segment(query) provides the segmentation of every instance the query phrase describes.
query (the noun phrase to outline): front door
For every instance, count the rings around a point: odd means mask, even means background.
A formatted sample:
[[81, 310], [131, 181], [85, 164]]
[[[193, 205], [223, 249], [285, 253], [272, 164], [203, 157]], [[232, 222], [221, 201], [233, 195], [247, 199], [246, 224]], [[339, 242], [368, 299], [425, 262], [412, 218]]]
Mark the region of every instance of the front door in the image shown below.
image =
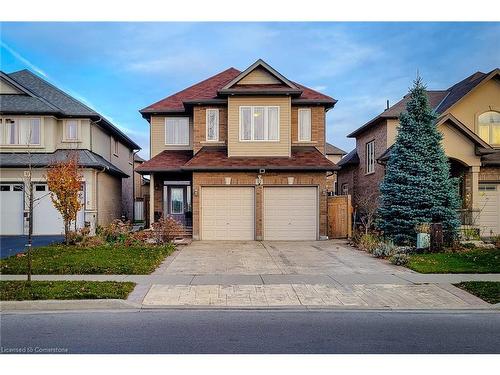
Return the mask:
[[164, 217], [171, 217], [180, 222], [184, 225], [188, 226], [192, 225], [188, 221], [191, 208], [190, 206], [191, 197], [190, 186], [184, 186], [168, 185], [164, 187]]

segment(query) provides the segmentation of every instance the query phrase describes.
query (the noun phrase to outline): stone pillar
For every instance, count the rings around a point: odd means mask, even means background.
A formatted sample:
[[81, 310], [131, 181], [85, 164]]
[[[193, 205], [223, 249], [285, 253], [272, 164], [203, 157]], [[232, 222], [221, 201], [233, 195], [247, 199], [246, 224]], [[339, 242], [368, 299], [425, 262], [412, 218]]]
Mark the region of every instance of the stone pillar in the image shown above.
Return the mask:
[[150, 173], [149, 197], [150, 200], [149, 205], [149, 217], [150, 225], [154, 224], [155, 218], [155, 195], [154, 197], [155, 191], [155, 187], [154, 174]]
[[475, 210], [479, 209], [479, 175], [480, 167], [478, 166], [471, 166], [471, 199], [471, 207], [474, 211]]

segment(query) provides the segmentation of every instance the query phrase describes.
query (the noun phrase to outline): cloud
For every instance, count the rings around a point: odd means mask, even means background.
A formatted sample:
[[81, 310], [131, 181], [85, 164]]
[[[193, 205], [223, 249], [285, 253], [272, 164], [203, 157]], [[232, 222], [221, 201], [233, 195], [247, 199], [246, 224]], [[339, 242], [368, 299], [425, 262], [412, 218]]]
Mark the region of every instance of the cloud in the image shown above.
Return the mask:
[[40, 68], [35, 65], [28, 60], [19, 53], [13, 49], [7, 44], [3, 41], [0, 40], [0, 46], [4, 49], [16, 59], [27, 67], [41, 75], [45, 77], [48, 77], [47, 73], [46, 73]]

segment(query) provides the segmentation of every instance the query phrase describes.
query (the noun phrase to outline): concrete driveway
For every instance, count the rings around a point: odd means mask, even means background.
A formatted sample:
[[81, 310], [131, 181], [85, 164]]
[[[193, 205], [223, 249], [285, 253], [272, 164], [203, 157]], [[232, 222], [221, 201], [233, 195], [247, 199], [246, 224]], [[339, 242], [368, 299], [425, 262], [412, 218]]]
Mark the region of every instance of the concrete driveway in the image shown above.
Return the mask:
[[407, 273], [411, 271], [374, 258], [365, 252], [346, 246], [345, 241], [331, 240], [329, 241], [300, 241], [288, 242], [284, 241], [264, 242], [251, 241], [245, 242], [203, 241], [196, 241], [182, 249], [172, 262], [161, 271], [165, 274], [220, 275], [324, 275], [381, 274]]

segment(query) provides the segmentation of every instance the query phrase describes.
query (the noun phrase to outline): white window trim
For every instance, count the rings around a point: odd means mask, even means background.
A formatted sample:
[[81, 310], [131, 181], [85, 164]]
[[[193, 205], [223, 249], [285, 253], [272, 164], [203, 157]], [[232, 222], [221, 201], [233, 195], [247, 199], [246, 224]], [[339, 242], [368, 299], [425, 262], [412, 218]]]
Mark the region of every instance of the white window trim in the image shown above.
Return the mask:
[[[375, 140], [371, 140], [365, 144], [365, 159], [366, 157], [365, 163], [366, 171], [366, 175], [370, 174], [375, 173]], [[369, 149], [369, 145], [371, 145], [370, 150]], [[371, 161], [373, 162], [370, 162], [370, 156], [371, 157]], [[372, 167], [372, 169], [369, 168]]]
[[[164, 136], [165, 146], [188, 146], [191, 144], [190, 137], [191, 139], [190, 130], [190, 122], [189, 117], [183, 116], [176, 116], [172, 117], [168, 116], [170, 117], [165, 117], [164, 124]], [[167, 120], [170, 119], [187, 119], [188, 126], [187, 143], [168, 143], [167, 140]]]
[[[207, 108], [206, 111], [206, 134], [205, 141], [208, 142], [219, 142], [219, 138], [220, 118], [220, 112], [218, 108]], [[208, 139], [208, 125], [209, 127], [208, 115], [210, 111], [215, 111], [216, 113], [217, 119], [216, 132], [215, 130], [216, 135], [215, 139]]]
[[[500, 113], [500, 112], [494, 109], [490, 109], [490, 110], [480, 113], [477, 117], [476, 123], [477, 123], [476, 129], [476, 134], [482, 139], [489, 144], [495, 147], [499, 147], [500, 143], [492, 143], [493, 127], [496, 126], [500, 126], [496, 124], [498, 123], [489, 123], [483, 122], [482, 124], [479, 120], [480, 117], [485, 114], [489, 112], [495, 112]], [[487, 126], [488, 128], [488, 140], [486, 140], [479, 136], [480, 132], [480, 127], [482, 126]]]
[[[299, 107], [297, 116], [298, 120], [298, 138], [299, 142], [311, 142], [312, 140], [312, 113], [311, 108], [300, 108]], [[301, 112], [308, 112], [309, 114], [309, 139], [302, 139], [301, 136], [301, 116]]]
[[[280, 143], [280, 106], [268, 106], [262, 105], [246, 106], [239, 106], [239, 142], [265, 142]], [[264, 108], [264, 127], [268, 120], [268, 108], [276, 108], [278, 113], [277, 114], [278, 119], [277, 130], [278, 136], [276, 140], [267, 140], [265, 139], [261, 140], [257, 140], [253, 139], [254, 135], [254, 108]], [[250, 108], [252, 113], [251, 114], [251, 135], [252, 139], [248, 140], [242, 138], [242, 108]]]
[[[72, 143], [81, 142], [80, 136], [81, 136], [80, 124], [80, 120], [76, 119], [66, 119], [64, 120], [63, 121], [63, 142], [67, 142]], [[76, 138], [72, 139], [73, 138], [68, 138], [67, 129], [67, 123], [70, 121], [75, 121], [76, 123], [76, 129], [77, 135], [76, 133]]]

